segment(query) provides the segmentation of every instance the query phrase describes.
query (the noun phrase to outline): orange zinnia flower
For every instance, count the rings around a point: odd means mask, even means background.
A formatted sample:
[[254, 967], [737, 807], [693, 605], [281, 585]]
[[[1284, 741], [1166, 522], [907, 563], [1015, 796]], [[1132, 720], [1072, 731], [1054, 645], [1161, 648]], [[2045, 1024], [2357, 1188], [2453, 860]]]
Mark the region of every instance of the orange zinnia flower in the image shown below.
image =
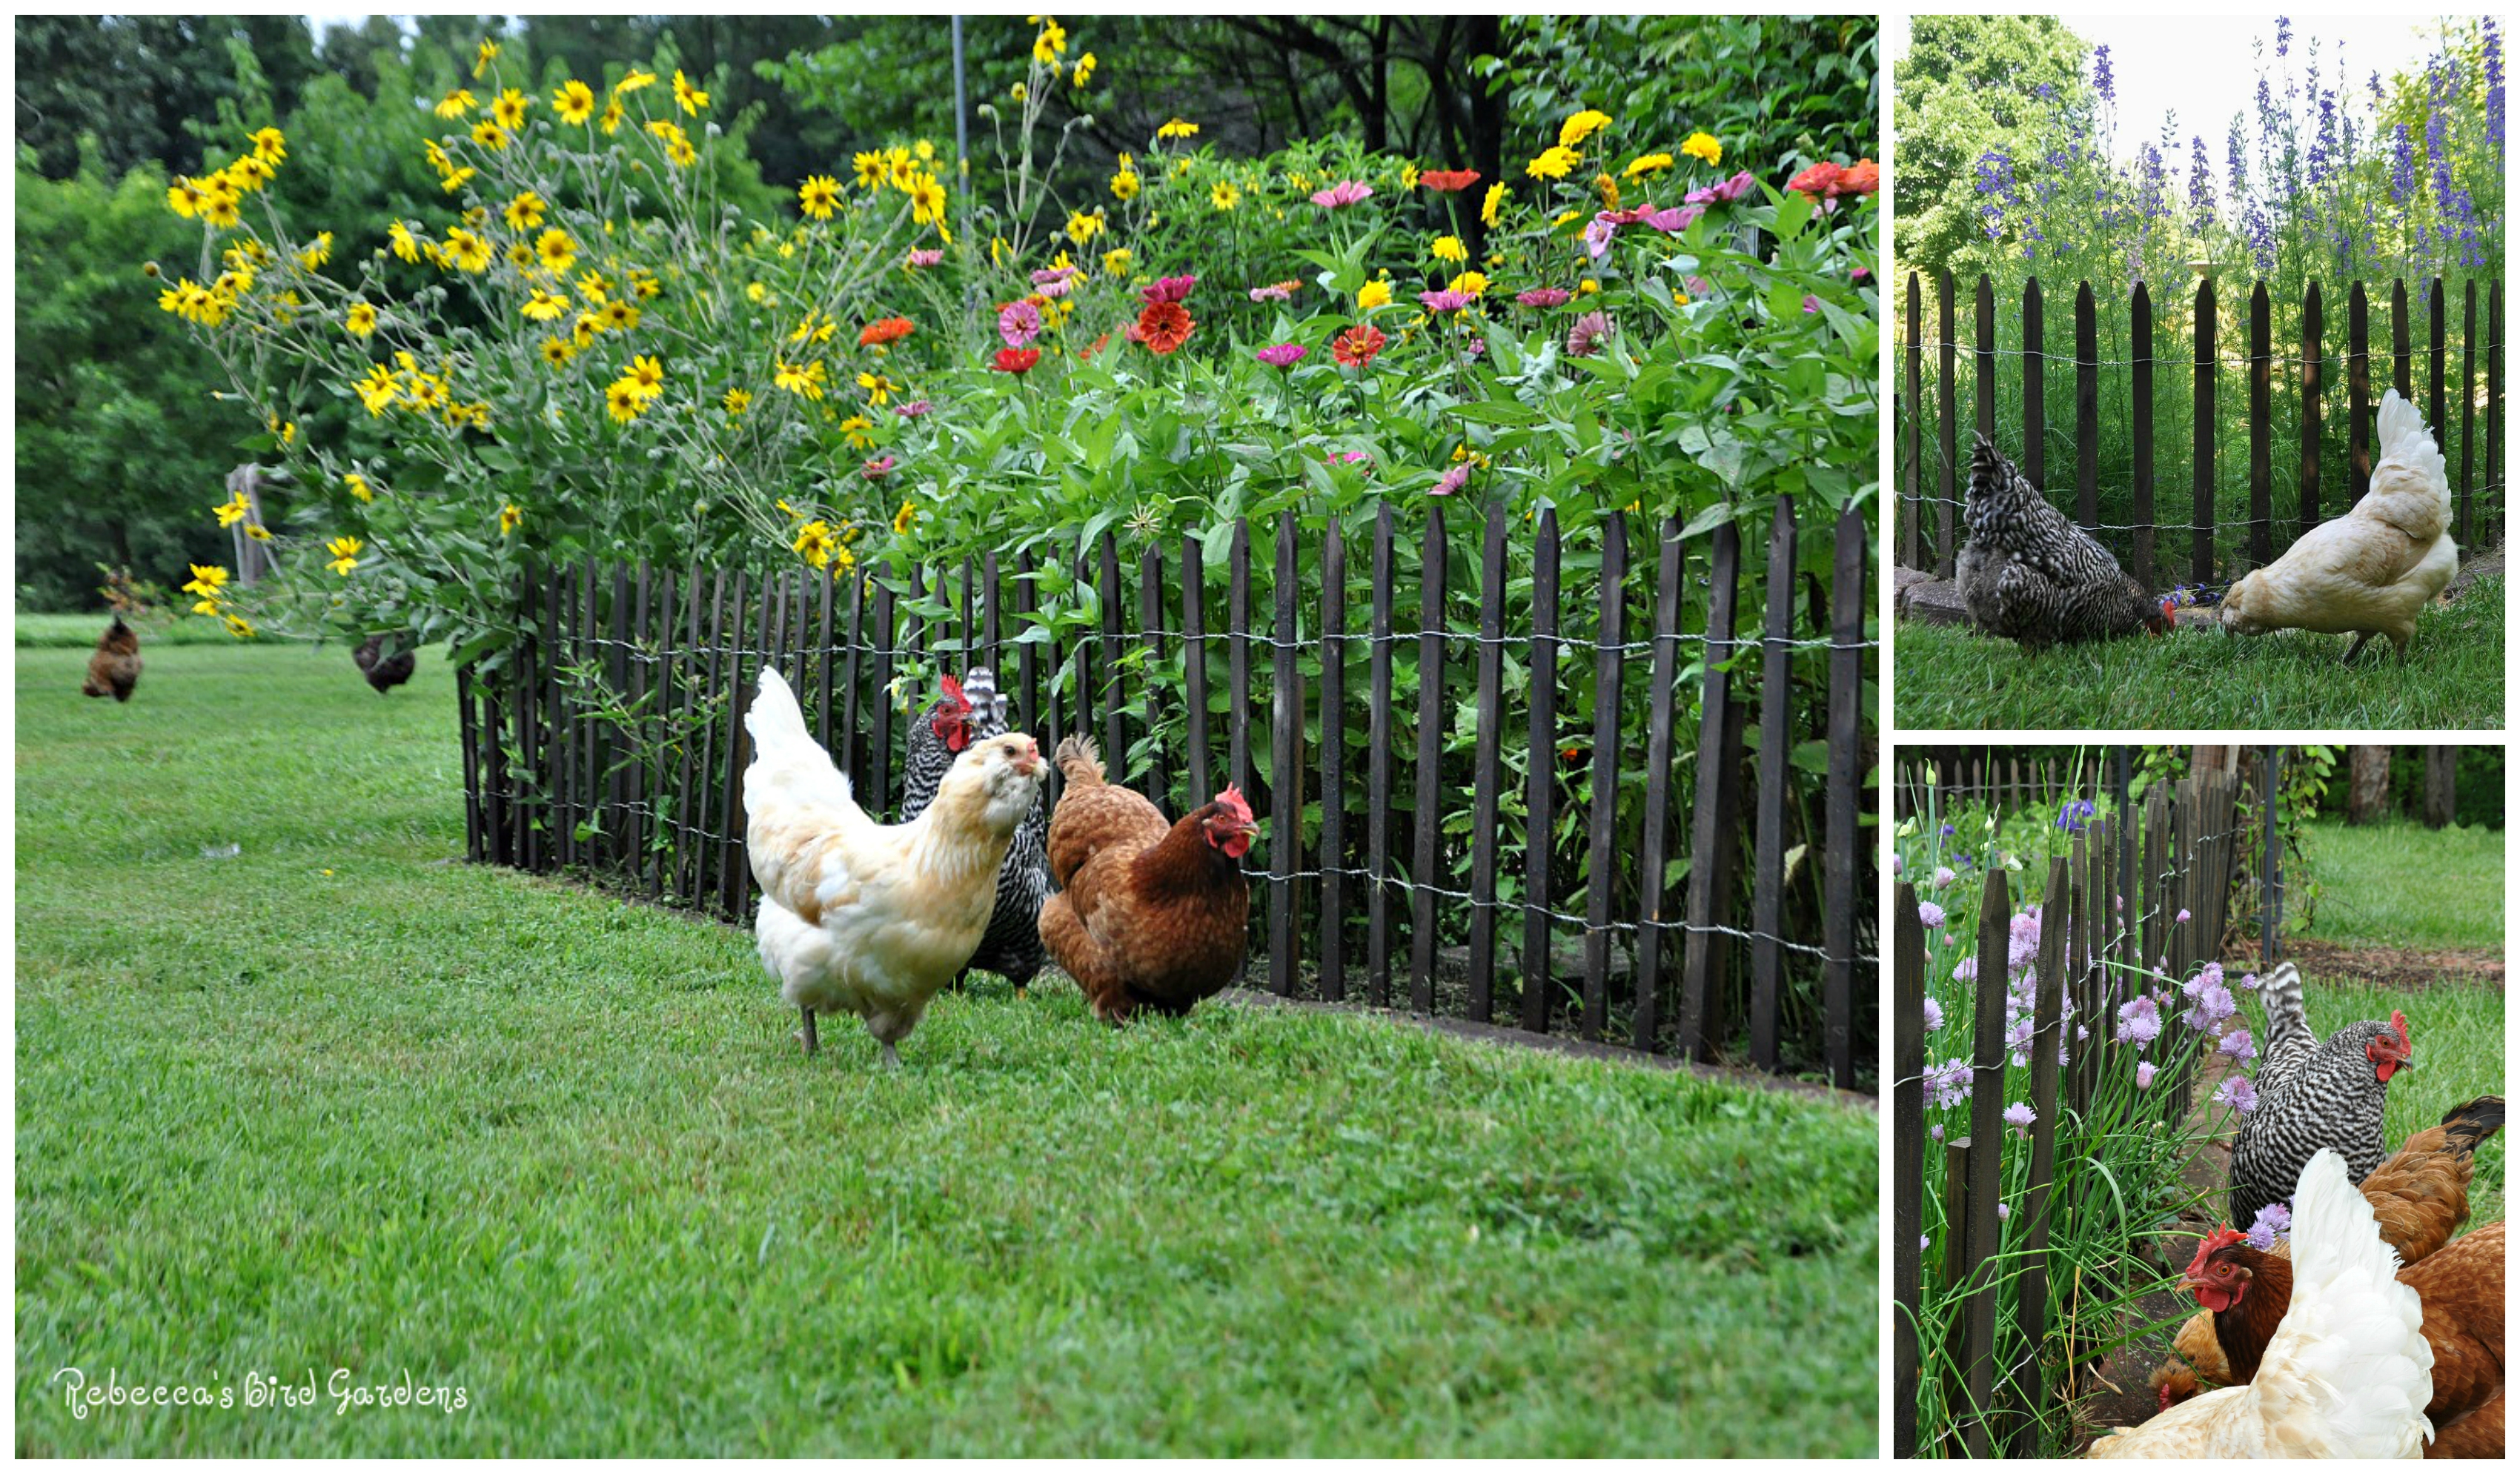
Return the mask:
[[1384, 334], [1370, 325], [1359, 324], [1339, 335], [1332, 341], [1331, 347], [1333, 359], [1343, 367], [1360, 369], [1369, 366], [1387, 341]]
[[1483, 176], [1475, 168], [1455, 170], [1426, 170], [1419, 175], [1418, 181], [1421, 186], [1431, 191], [1442, 193], [1458, 192], [1474, 184]]
[[907, 336], [914, 331], [914, 325], [908, 318], [892, 317], [873, 322], [863, 329], [860, 337], [860, 346], [886, 345]]
[[1158, 355], [1168, 355], [1184, 345], [1195, 326], [1188, 311], [1177, 302], [1152, 302], [1145, 307], [1137, 324], [1139, 340]]

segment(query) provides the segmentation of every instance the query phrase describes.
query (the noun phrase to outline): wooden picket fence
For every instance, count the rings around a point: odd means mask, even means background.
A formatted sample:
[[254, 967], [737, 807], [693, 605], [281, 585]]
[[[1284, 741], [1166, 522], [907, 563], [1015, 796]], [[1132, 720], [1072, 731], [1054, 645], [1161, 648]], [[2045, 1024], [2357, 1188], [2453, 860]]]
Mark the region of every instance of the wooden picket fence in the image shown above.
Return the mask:
[[[1906, 763], [1895, 773], [1893, 786], [1893, 818], [1900, 821], [1927, 813], [1929, 792], [1939, 790], [1941, 806], [1947, 810], [1967, 803], [2003, 815], [2041, 809], [2053, 816], [2068, 799], [2096, 798], [2099, 784], [2089, 774], [2078, 778], [2067, 765], [2055, 760], [2007, 757], [1981, 747], [1938, 757], [1931, 782], [1923, 765]], [[1903, 754], [1913, 754], [1913, 746], [1903, 748]]]
[[[2081, 284], [2072, 307], [2075, 348], [2070, 358], [2047, 351], [2043, 286], [2034, 278], [2024, 286], [2017, 315], [1999, 332], [1994, 285], [1982, 275], [1975, 287], [1973, 340], [1963, 345], [1955, 327], [1955, 286], [1947, 273], [1938, 277], [1935, 332], [1926, 335], [1920, 276], [1909, 273], [1899, 455], [1901, 505], [1895, 546], [1900, 564], [1953, 577], [1965, 489], [1959, 352], [1972, 357], [1974, 426], [2013, 459], [2030, 481], [2062, 502], [2065, 486], [2048, 482], [2046, 386], [2050, 363], [2073, 373], [2075, 415], [2071, 512], [2079, 525], [2100, 537], [2147, 589], [2181, 573], [2175, 552], [2157, 558], [2159, 537], [2184, 529], [2189, 535], [2183, 581], [2204, 587], [2226, 582], [2217, 558], [2217, 395], [2230, 363], [2219, 349], [2216, 285], [2209, 276], [2194, 290], [2190, 514], [2183, 524], [2157, 523], [2153, 308], [2149, 287], [2136, 283], [2130, 296], [2130, 359], [2104, 365], [2131, 372], [2132, 514], [2127, 524], [2102, 523], [2099, 511], [2100, 370], [2095, 305], [2090, 283]], [[2503, 520], [2503, 290], [2498, 280], [2488, 287], [2480, 336], [2478, 284], [2464, 283], [2456, 368], [2452, 368], [2444, 283], [2436, 277], [2424, 294], [2426, 379], [2418, 400], [2407, 284], [2393, 281], [2388, 298], [2390, 380], [2402, 396], [2419, 403], [2452, 471], [2455, 541], [2464, 552], [2499, 542]], [[2280, 360], [2302, 405], [2290, 521], [2293, 537], [2361, 499], [2368, 486], [2376, 414], [2366, 288], [2357, 281], [2348, 291], [2344, 369], [2348, 452], [2342, 470], [2322, 464], [2322, 420], [2338, 359], [2326, 347], [2321, 289], [2313, 282], [2298, 308], [2299, 355]], [[2249, 412], [2246, 566], [2272, 561], [2280, 532], [2272, 407], [2277, 360], [2268, 289], [2260, 281], [2248, 297], [2242, 372]], [[2010, 400], [1997, 368], [1999, 356], [2017, 359], [2020, 414], [1999, 436], [1999, 408]], [[1926, 396], [1925, 353], [1935, 351], [1938, 414]], [[2483, 345], [2484, 407], [2478, 405], [2479, 345]]]
[[[1282, 515], [1255, 614], [1250, 527], [1234, 524], [1223, 622], [1215, 620], [1199, 538], [1138, 550], [1132, 589], [1113, 534], [1054, 558], [1096, 593], [1100, 631], [1063, 645], [1034, 612], [1035, 557], [990, 553], [928, 585], [868, 574], [582, 565], [529, 575], [518, 593], [526, 637], [459, 679], [471, 855], [487, 863], [585, 873], [652, 898], [748, 924], [755, 893], [742, 847], [743, 714], [765, 661], [787, 673], [822, 740], [872, 810], [888, 812], [909, 727], [933, 688], [893, 691], [900, 672], [989, 664], [1045, 748], [1062, 733], [1098, 733], [1110, 771], [1178, 815], [1237, 782], [1267, 825], [1252, 854], [1256, 949], [1270, 993], [1458, 1016], [1711, 1060], [1745, 1007], [1749, 1063], [1818, 1066], [1842, 1087], [1872, 1071], [1875, 962], [1869, 915], [1875, 850], [1863, 822], [1871, 722], [1862, 697], [1874, 645], [1865, 637], [1868, 530], [1853, 508], [1835, 522], [1827, 628], [1798, 610], [1794, 515], [1780, 505], [1770, 537], [1763, 633], [1734, 634], [1742, 584], [1740, 538], [1731, 523], [1688, 540], [1671, 519], [1631, 575], [1626, 518], [1611, 515], [1582, 549], [1565, 548], [1552, 511], [1531, 527], [1531, 629], [1505, 631], [1508, 540], [1524, 520], [1490, 508], [1478, 545], [1477, 624], [1467, 628], [1447, 575], [1456, 552], [1442, 506], [1428, 508], [1416, 631], [1399, 627], [1393, 514], [1386, 504], [1370, 526], [1372, 604], [1351, 633], [1345, 530]], [[1526, 763], [1519, 865], [1501, 813], [1515, 714]], [[1561, 731], [1556, 703], [1589, 653], [1596, 712], [1590, 736]], [[1642, 762], [1642, 802], [1593, 804], [1576, 829], [1571, 777], [1589, 771], [1592, 793], [1614, 794]], [[1825, 724], [1795, 718], [1795, 655], [1807, 651], [1804, 690], [1826, 690]], [[1786, 761], [1799, 741], [1826, 740], [1826, 774], [1815, 786]], [[1574, 602], [1561, 597], [1560, 562], [1570, 553], [1600, 569]], [[1475, 751], [1446, 750], [1464, 697], [1478, 713]], [[1211, 730], [1212, 648], [1222, 642], [1225, 732]], [[1521, 713], [1507, 710], [1508, 650], [1530, 674]], [[1415, 647], [1419, 680], [1396, 692], [1394, 651]], [[1308, 565], [1331, 593], [1311, 610], [1296, 591]], [[1704, 661], [1693, 719], [1685, 709], [1691, 659]], [[1520, 919], [1519, 952], [1505, 958], [1498, 927]], [[1690, 859], [1684, 886], [1664, 883], [1667, 858]], [[1759, 707], [1760, 757], [1744, 753], [1752, 706]], [[1800, 845], [1808, 861], [1790, 887], [1785, 856]], [[1570, 741], [1586, 750], [1579, 768], [1557, 760]], [[1365, 740], [1352, 737], [1361, 675]], [[1314, 832], [1296, 826], [1312, 786]], [[1642, 690], [1642, 721], [1621, 699]], [[1581, 885], [1583, 912], [1560, 906]]]
[[[2281, 750], [2268, 746], [2260, 766], [2262, 832], [2239, 826], [2237, 776], [2215, 772], [2149, 788], [2138, 806], [2126, 802], [2127, 750], [2110, 753], [2117, 806], [2095, 816], [2049, 864], [2044, 895], [2032, 1041], [2030, 1155], [2011, 1254], [1999, 1259], [2006, 1042], [2004, 1030], [2011, 898], [2005, 871], [1984, 874], [1977, 948], [1968, 1136], [1938, 1144], [1928, 1141], [1924, 1112], [1926, 941], [1914, 884], [1903, 878], [1894, 901], [1891, 1091], [1893, 1133], [1893, 1454], [1916, 1457], [1922, 1355], [1917, 1322], [1923, 1304], [1921, 1231], [1925, 1151], [1946, 1152], [1943, 1292], [1967, 1298], [1940, 1354], [1944, 1407], [1979, 1410], [1958, 1421], [1950, 1456], [2029, 1455], [2035, 1431], [2032, 1412], [2048, 1399], [2040, 1351], [2050, 1329], [2079, 1338], [2058, 1360], [2070, 1365], [2114, 1335], [2114, 1326], [2090, 1326], [2051, 1306], [2048, 1246], [2053, 1222], [2086, 1206], [2052, 1201], [2058, 1107], [2083, 1111], [2096, 1092], [2120, 968], [2161, 969], [2182, 980], [2221, 953], [2240, 845], [2262, 842], [2261, 966], [2275, 960], [2281, 916], [2276, 795]], [[2164, 1073], [2149, 1097], [2172, 1127], [2186, 1120], [2194, 1079], [2193, 1057]], [[1998, 1365], [1999, 1302], [2010, 1284], [2023, 1351], [2009, 1365]], [[2057, 1057], [2068, 989], [2092, 1037], [2060, 1067]], [[2123, 822], [2140, 809], [2139, 826]]]

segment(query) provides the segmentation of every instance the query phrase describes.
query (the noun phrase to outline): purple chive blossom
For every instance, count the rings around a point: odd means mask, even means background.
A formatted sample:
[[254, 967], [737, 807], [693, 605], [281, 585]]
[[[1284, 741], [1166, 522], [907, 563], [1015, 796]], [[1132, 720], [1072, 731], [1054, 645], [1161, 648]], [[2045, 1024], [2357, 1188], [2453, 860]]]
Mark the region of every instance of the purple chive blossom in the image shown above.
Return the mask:
[[2139, 1050], [2160, 1035], [2162, 1024], [2157, 1005], [2150, 997], [2140, 996], [2119, 1006], [2118, 1013], [2119, 1020], [2115, 1037], [2118, 1043], [2134, 1043]]
[[2034, 1109], [2026, 1102], [2014, 1102], [2006, 1107], [2002, 1114], [2002, 1119], [2011, 1126], [2025, 1130], [2037, 1120]]
[[2254, 972], [2242, 974], [2239, 985], [2243, 990], [2254, 991], [2259, 987], [2259, 978]]
[[1938, 1002], [1929, 997], [1924, 999], [1922, 1011], [1925, 1032], [1930, 1033], [1938, 1031], [1943, 1025], [1945, 1016], [1942, 1008]]
[[1294, 343], [1282, 343], [1264, 347], [1256, 351], [1255, 358], [1264, 365], [1284, 370], [1307, 356], [1309, 349], [1303, 345]]
[[1895, 878], [1902, 874], [1904, 870], [1904, 857], [1894, 854], [1892, 858], [1893, 874]]
[[1937, 928], [1943, 925], [1946, 914], [1940, 906], [1930, 902], [1920, 902], [1918, 906], [1918, 914], [1920, 921], [1928, 929]]
[[1964, 957], [1954, 968], [1953, 977], [1955, 981], [1965, 982], [1974, 981], [1977, 969], [1975, 957]]
[[1931, 884], [1938, 888], [1948, 885], [1957, 878], [1957, 872], [1950, 868], [1938, 866], [1933, 873]]
[[2287, 1203], [2276, 1202], [2264, 1205], [2257, 1212], [2248, 1237], [2251, 1244], [2262, 1252], [2271, 1251], [2277, 1236], [2288, 1236], [2290, 1226], [2290, 1211]]
[[2231, 1031], [2223, 1037], [2217, 1050], [2238, 1063], [2245, 1063], [2255, 1058], [2257, 1053], [2251, 1032], [2244, 1028]]
[[2008, 1220], [2010, 1209], [2007, 1203], [1998, 1202], [1996, 1211], [1999, 1220]]
[[1929, 1235], [1920, 1235], [1920, 1251], [1929, 1249], [1931, 1244], [1931, 1240]]
[[2138, 1061], [2136, 1072], [2136, 1084], [2139, 1091], [2148, 1089], [2154, 1077], [2156, 1067], [2151, 1061]]
[[2190, 912], [2183, 908], [2177, 914], [2176, 921], [2181, 924], [2184, 924], [2190, 920]]
[[2213, 1097], [2217, 1103], [2228, 1103], [2243, 1116], [2253, 1112], [2258, 1102], [2253, 1083], [2245, 1076], [2230, 1076], [2217, 1090]]

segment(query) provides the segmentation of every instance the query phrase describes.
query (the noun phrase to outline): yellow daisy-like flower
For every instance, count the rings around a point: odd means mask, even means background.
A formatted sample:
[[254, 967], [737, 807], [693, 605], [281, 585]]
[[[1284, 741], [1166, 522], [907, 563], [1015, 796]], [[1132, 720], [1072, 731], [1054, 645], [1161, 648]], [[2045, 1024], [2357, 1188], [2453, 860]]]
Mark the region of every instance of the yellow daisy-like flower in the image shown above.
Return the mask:
[[212, 509], [222, 527], [230, 526], [248, 514], [249, 508], [243, 492], [235, 492], [227, 502], [216, 505]]
[[435, 114], [442, 119], [453, 119], [462, 116], [475, 105], [476, 99], [469, 89], [457, 88], [446, 94], [434, 107]]
[[1187, 121], [1175, 115], [1157, 129], [1157, 138], [1166, 139], [1190, 138], [1197, 135], [1200, 130], [1198, 124]]
[[856, 183], [862, 188], [870, 190], [880, 188], [888, 178], [888, 166], [880, 152], [860, 152], [853, 156], [852, 162]]
[[420, 254], [418, 243], [405, 222], [396, 219], [389, 227], [389, 244], [394, 256], [406, 262], [417, 262]]
[[776, 387], [815, 400], [824, 399], [827, 389], [827, 372], [825, 363], [818, 358], [809, 365], [793, 366], [783, 360], [776, 360], [773, 382]]
[[1010, 95], [1012, 100], [1018, 104], [1026, 103], [1028, 96], [1028, 88], [1024, 82], [1018, 81], [1011, 86]]
[[1142, 185], [1141, 177], [1136, 172], [1124, 170], [1110, 176], [1109, 189], [1116, 200], [1125, 202], [1135, 198], [1140, 192]]
[[1365, 312], [1389, 304], [1392, 299], [1392, 290], [1388, 282], [1378, 280], [1366, 283], [1358, 293], [1358, 311]]
[[673, 91], [677, 103], [687, 114], [695, 116], [711, 104], [709, 94], [690, 85], [681, 69], [677, 67], [672, 80]]
[[571, 332], [572, 343], [581, 351], [603, 331], [604, 325], [599, 315], [593, 312], [582, 312], [573, 320]]
[[1558, 147], [1572, 150], [1612, 121], [1607, 114], [1589, 109], [1574, 113], [1562, 124], [1558, 141]]
[[646, 88], [657, 80], [654, 74], [634, 68], [625, 74], [612, 88], [612, 93], [615, 98]]
[[512, 242], [504, 249], [503, 254], [508, 265], [521, 275], [530, 275], [539, 271], [539, 261], [530, 246], [522, 242]]
[[931, 163], [935, 156], [935, 146], [931, 141], [923, 138], [917, 141], [913, 147], [914, 154], [922, 163]]
[[202, 182], [202, 198], [199, 206], [199, 217], [219, 229], [233, 229], [241, 223], [240, 205], [241, 200], [240, 190], [222, 173]]
[[631, 282], [632, 290], [641, 300], [652, 300], [660, 295], [662, 290], [661, 283], [654, 275], [642, 271], [634, 270]]
[[520, 525], [523, 514], [521, 508], [512, 502], [503, 506], [500, 514], [500, 531], [503, 536], [511, 534]]
[[1072, 211], [1063, 230], [1072, 243], [1081, 246], [1087, 244], [1104, 229], [1104, 220], [1102, 215], [1099, 210], [1095, 212]]
[[920, 174], [915, 157], [907, 147], [894, 146], [884, 151], [888, 180], [895, 189], [907, 193], [911, 190]]
[[476, 274], [486, 269], [494, 254], [487, 241], [461, 227], [448, 229], [445, 241], [445, 249], [448, 259], [458, 268], [466, 273]]
[[608, 137], [616, 133], [625, 117], [625, 112], [617, 96], [609, 100], [599, 120], [603, 133]]
[[1473, 296], [1482, 295], [1489, 285], [1488, 278], [1480, 271], [1472, 270], [1456, 274], [1448, 284], [1448, 290], [1466, 293]]
[[490, 63], [500, 54], [500, 45], [484, 38], [478, 45], [476, 59], [472, 70], [472, 75], [475, 80], [482, 78]]
[[556, 227], [545, 231], [537, 239], [535, 245], [536, 255], [544, 270], [555, 276], [563, 276], [574, 266], [577, 256], [576, 246], [564, 230]]
[[1700, 159], [1710, 166], [1720, 165], [1722, 157], [1722, 146], [1713, 136], [1702, 131], [1697, 131], [1690, 134], [1682, 146], [1680, 153]]
[[837, 202], [840, 187], [835, 179], [825, 175], [812, 175], [802, 182], [798, 190], [799, 205], [803, 213], [816, 220], [830, 219]]
[[188, 176], [178, 175], [168, 187], [166, 197], [169, 208], [181, 218], [195, 218], [200, 211], [203, 198], [203, 191], [200, 182]]
[[640, 309], [625, 300], [615, 299], [606, 302], [598, 314], [603, 329], [613, 332], [625, 332], [637, 327], [641, 318]]
[[266, 126], [254, 132], [251, 136], [254, 157], [264, 165], [276, 165], [286, 158], [286, 140], [281, 128]]
[[583, 81], [572, 79], [563, 84], [553, 98], [554, 111], [564, 123], [574, 126], [585, 124], [594, 113], [595, 100], [592, 90]]
[[1210, 194], [1212, 206], [1219, 211], [1230, 211], [1238, 207], [1241, 198], [1240, 190], [1231, 182], [1221, 182], [1212, 187]]
[[469, 166], [452, 171], [442, 180], [441, 187], [443, 192], [453, 194], [461, 189], [477, 174], [477, 170]]
[[1570, 148], [1561, 145], [1549, 148], [1526, 165], [1526, 173], [1535, 178], [1564, 178], [1580, 161], [1580, 156]]
[[327, 552], [333, 556], [327, 566], [339, 576], [346, 577], [356, 569], [357, 558], [364, 544], [356, 537], [344, 536], [330, 540], [326, 546]]
[[730, 417], [740, 417], [750, 407], [753, 397], [749, 390], [740, 388], [730, 388], [723, 397], [722, 402]]
[[353, 387], [372, 417], [380, 415], [396, 401], [400, 393], [399, 385], [395, 375], [382, 364], [373, 364], [365, 378], [355, 382]]
[[532, 99], [518, 89], [508, 88], [491, 104], [491, 112], [499, 126], [513, 133], [522, 128]]
[[314, 243], [297, 254], [297, 261], [303, 269], [311, 272], [329, 263], [332, 257], [333, 232], [320, 232]]
[[565, 314], [570, 304], [567, 297], [537, 288], [532, 290], [528, 300], [519, 307], [521, 315], [536, 322], [552, 322]]
[[248, 522], [245, 528], [247, 535], [254, 540], [266, 542], [272, 541], [272, 535], [267, 527], [259, 523]]
[[922, 225], [942, 225], [948, 200], [947, 192], [933, 175], [923, 175], [915, 181], [909, 193], [912, 201], [914, 222]]
[[1602, 199], [1605, 209], [1616, 210], [1619, 204], [1620, 193], [1618, 182], [1605, 172], [1596, 175], [1595, 186]]
[[1653, 153], [1641, 156], [1629, 163], [1622, 172], [1622, 178], [1634, 179], [1661, 172], [1672, 167], [1675, 162], [1674, 155], [1666, 153]]
[[252, 155], [246, 155], [233, 161], [225, 172], [241, 192], [250, 193], [258, 190], [277, 175], [271, 164]]
[[352, 471], [344, 474], [342, 478], [344, 487], [354, 496], [363, 503], [372, 503], [374, 499], [374, 489], [362, 474]]
[[1418, 185], [1420, 178], [1420, 171], [1415, 161], [1404, 161], [1401, 174], [1401, 187], [1403, 192], [1414, 191]]
[[664, 372], [658, 359], [653, 356], [634, 356], [630, 367], [623, 377], [624, 381], [630, 381], [643, 399], [652, 399], [661, 394], [664, 381]]
[[180, 587], [182, 593], [202, 595], [206, 600], [223, 597], [224, 586], [228, 581], [230, 575], [223, 566], [190, 564], [193, 580]]
[[450, 400], [445, 381], [433, 376], [414, 373], [405, 391], [405, 400], [415, 412], [426, 414], [443, 407]]
[[906, 500], [892, 521], [893, 530], [896, 536], [905, 535], [916, 520], [917, 511], [913, 502]]
[[1078, 88], [1086, 87], [1098, 64], [1096, 53], [1086, 52], [1076, 64], [1072, 76], [1073, 85]]
[[503, 213], [505, 221], [511, 229], [521, 232], [534, 230], [541, 226], [546, 214], [547, 203], [536, 192], [526, 191], [514, 198], [505, 207]]
[[669, 160], [678, 167], [689, 168], [697, 162], [697, 150], [688, 137], [678, 133], [667, 142], [666, 152]]
[[862, 372], [855, 377], [858, 386], [868, 394], [870, 403], [877, 406], [886, 405], [897, 386], [887, 377], [868, 372]]
[[608, 300], [610, 294], [610, 286], [605, 277], [593, 270], [580, 275], [576, 280], [575, 285], [580, 294], [590, 302], [600, 304]]
[[1067, 33], [1055, 22], [1045, 20], [1036, 38], [1033, 49], [1034, 61], [1046, 67], [1058, 66], [1058, 58], [1066, 49]]
[[240, 639], [252, 639], [256, 633], [253, 625], [241, 616], [231, 613], [222, 616], [225, 626], [233, 637]]
[[558, 336], [547, 336], [539, 347], [540, 355], [547, 365], [554, 368], [562, 367], [571, 360], [577, 350], [573, 343]]
[[625, 378], [614, 381], [606, 388], [606, 403], [608, 414], [618, 423], [626, 424], [637, 419], [648, 403], [648, 397], [642, 394], [634, 381]]
[[1447, 235], [1435, 239], [1430, 250], [1437, 259], [1458, 264], [1465, 262], [1467, 258], [1466, 247], [1458, 237]]
[[829, 565], [832, 553], [837, 549], [837, 540], [828, 522], [821, 519], [815, 519], [801, 524], [792, 545], [793, 551], [818, 570]]
[[874, 445], [872, 421], [864, 414], [853, 414], [840, 422], [838, 426], [850, 446], [855, 449], [871, 449]]
[[343, 324], [346, 332], [355, 336], [364, 337], [374, 335], [379, 323], [378, 309], [373, 305], [362, 301], [353, 303], [346, 311]]

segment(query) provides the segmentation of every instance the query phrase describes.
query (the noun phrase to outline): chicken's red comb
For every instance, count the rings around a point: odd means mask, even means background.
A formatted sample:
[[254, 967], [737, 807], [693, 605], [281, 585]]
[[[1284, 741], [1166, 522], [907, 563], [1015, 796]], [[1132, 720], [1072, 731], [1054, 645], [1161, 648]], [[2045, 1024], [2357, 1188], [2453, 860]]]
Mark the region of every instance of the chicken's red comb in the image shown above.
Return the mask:
[[2403, 1010], [2393, 1010], [2391, 1022], [2402, 1050], [2410, 1052], [2411, 1045], [2407, 1018]]
[[2199, 1273], [2212, 1255], [2221, 1249], [2246, 1240], [2247, 1235], [2225, 1224], [2209, 1231], [2200, 1242], [2199, 1247], [2187, 1270], [2191, 1275]]
[[969, 703], [959, 681], [951, 673], [940, 673], [940, 689], [946, 701], [957, 706], [968, 707]]
[[1254, 824], [1253, 812], [1238, 785], [1228, 785], [1215, 799], [1216, 805], [1226, 816], [1246, 826]]

